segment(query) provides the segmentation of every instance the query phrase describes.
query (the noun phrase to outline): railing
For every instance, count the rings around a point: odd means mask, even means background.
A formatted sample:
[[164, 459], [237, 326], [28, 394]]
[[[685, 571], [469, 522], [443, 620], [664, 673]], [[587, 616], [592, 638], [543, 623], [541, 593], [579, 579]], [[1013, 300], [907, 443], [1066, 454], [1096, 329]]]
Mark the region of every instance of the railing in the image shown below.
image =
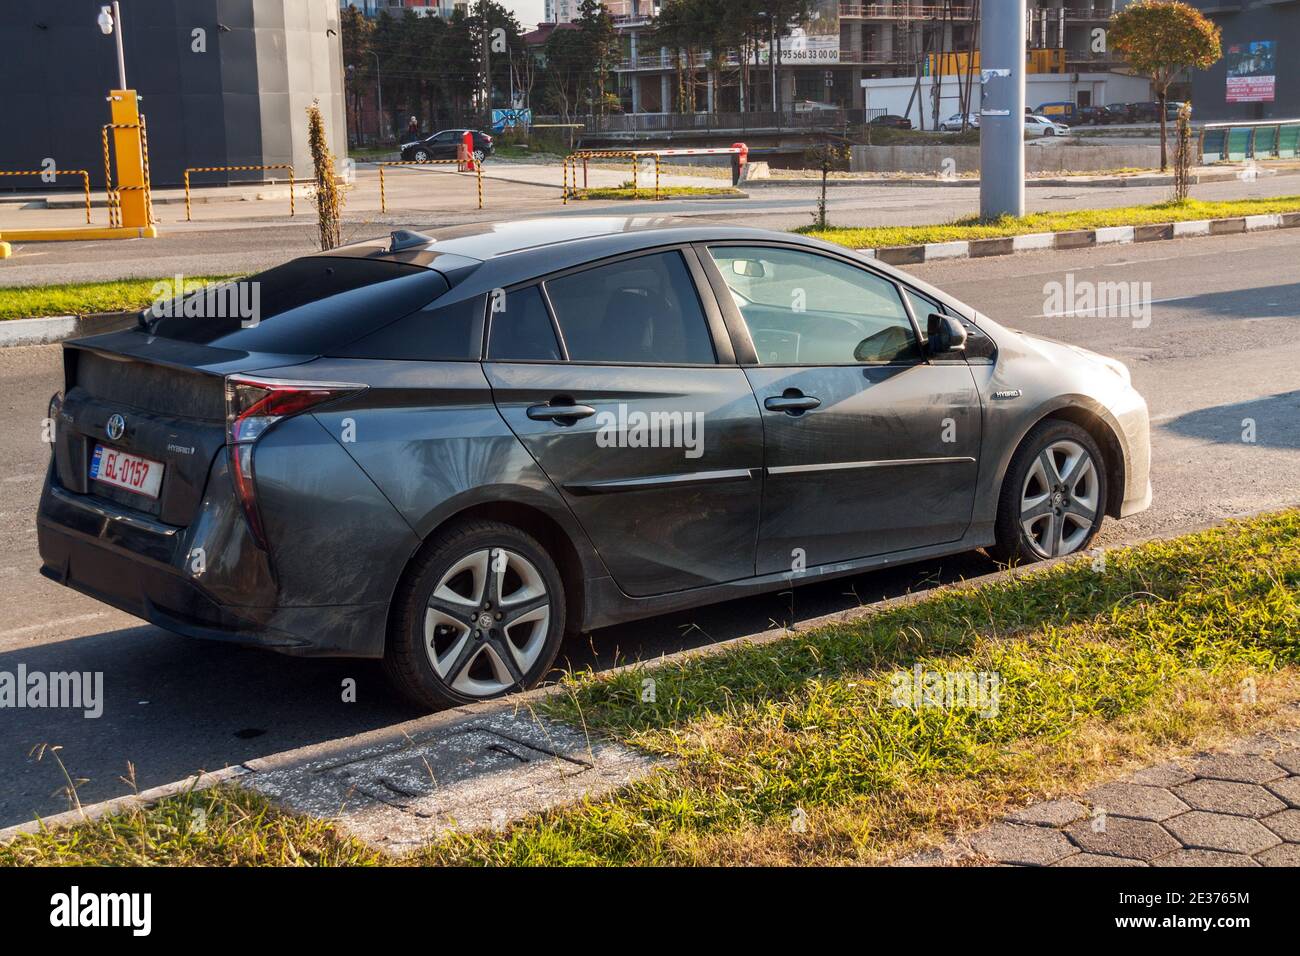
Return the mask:
[[778, 111], [614, 114], [605, 116], [588, 116], [572, 117], [573, 122], [582, 122], [585, 135], [686, 132], [739, 132], [753, 130], [781, 130], [800, 131], [841, 129], [848, 125], [860, 125], [882, 111], [874, 110], [832, 108], [801, 111], [782, 110]]
[[[841, 2], [839, 6], [839, 14], [841, 18], [862, 19], [938, 19], [944, 15], [944, 8], [942, 4], [905, 2], [901, 0], [897, 2], [857, 3]], [[954, 5], [951, 9], [951, 16], [957, 19], [969, 19], [972, 14], [972, 5]]]
[[1278, 121], [1206, 124], [1200, 131], [1199, 151], [1203, 164], [1221, 161], [1272, 158], [1297, 158], [1300, 154], [1300, 119]]

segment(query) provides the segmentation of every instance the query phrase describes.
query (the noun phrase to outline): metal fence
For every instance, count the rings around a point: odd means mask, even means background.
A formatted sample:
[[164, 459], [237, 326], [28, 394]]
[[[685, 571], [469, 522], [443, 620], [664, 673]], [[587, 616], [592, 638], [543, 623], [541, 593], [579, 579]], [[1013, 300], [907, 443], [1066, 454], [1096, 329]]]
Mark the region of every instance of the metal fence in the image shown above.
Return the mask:
[[[799, 132], [842, 129], [847, 126], [861, 125], [884, 114], [882, 109], [814, 109], [774, 111], [612, 114], [601, 116], [574, 116], [563, 122], [581, 124], [583, 135], [689, 132], [736, 132], [767, 130]], [[560, 122], [560, 118], [537, 116], [534, 125]]]
[[1200, 132], [1199, 152], [1202, 164], [1228, 160], [1295, 158], [1300, 157], [1300, 119], [1242, 123], [1214, 123], [1205, 125]]

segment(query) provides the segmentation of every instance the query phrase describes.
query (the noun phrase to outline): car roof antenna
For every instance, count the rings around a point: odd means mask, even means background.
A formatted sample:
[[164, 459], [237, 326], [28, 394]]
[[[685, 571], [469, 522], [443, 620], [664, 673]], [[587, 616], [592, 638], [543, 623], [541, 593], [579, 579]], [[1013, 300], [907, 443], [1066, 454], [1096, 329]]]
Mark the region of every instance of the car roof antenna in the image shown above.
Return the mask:
[[412, 248], [425, 246], [436, 241], [431, 237], [411, 230], [395, 230], [391, 234], [390, 252], [397, 252]]

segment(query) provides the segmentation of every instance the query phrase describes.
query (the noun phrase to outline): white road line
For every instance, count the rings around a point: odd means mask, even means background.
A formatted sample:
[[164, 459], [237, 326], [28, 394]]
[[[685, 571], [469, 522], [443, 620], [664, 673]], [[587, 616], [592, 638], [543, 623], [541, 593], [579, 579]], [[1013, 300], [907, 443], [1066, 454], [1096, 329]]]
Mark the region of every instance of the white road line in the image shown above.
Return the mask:
[[63, 626], [90, 621], [108, 616], [108, 612], [96, 612], [53, 621], [29, 625], [0, 633], [0, 640]]

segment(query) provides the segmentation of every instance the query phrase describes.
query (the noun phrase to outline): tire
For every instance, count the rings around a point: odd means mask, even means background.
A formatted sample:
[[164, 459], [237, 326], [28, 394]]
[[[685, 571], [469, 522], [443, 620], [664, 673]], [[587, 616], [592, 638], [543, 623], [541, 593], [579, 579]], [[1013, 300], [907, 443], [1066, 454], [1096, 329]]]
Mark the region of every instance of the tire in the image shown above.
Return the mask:
[[[1031, 429], [1012, 458], [1002, 487], [995, 530], [997, 544], [985, 550], [996, 560], [1007, 565], [1030, 563], [1086, 550], [1103, 522], [1108, 491], [1105, 459], [1095, 440], [1085, 429], [1071, 422], [1048, 419]], [[1088, 456], [1086, 463], [1077, 459], [1080, 454]]]
[[538, 541], [518, 528], [498, 522], [477, 520], [454, 525], [431, 538], [406, 575], [397, 593], [383, 665], [390, 682], [403, 697], [420, 708], [435, 710], [498, 697], [534, 686], [549, 671], [565, 634], [566, 610], [563, 583], [554, 561]]
[[415, 151], [413, 155], [413, 159], [418, 162], [428, 162], [431, 158], [430, 154], [425, 150], [421, 149]]

